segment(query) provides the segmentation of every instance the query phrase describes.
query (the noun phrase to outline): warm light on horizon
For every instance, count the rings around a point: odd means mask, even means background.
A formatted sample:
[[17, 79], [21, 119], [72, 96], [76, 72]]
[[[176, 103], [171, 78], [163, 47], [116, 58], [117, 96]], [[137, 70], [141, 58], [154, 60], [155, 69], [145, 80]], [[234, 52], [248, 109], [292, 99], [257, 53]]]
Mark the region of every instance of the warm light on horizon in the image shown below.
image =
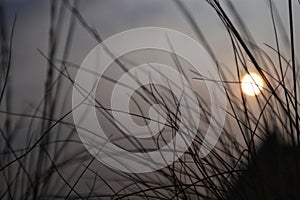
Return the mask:
[[263, 80], [260, 75], [259, 75], [255, 73], [251, 73], [244, 75], [241, 81], [241, 86], [242, 90], [246, 95], [253, 96], [258, 95], [261, 91], [263, 87]]

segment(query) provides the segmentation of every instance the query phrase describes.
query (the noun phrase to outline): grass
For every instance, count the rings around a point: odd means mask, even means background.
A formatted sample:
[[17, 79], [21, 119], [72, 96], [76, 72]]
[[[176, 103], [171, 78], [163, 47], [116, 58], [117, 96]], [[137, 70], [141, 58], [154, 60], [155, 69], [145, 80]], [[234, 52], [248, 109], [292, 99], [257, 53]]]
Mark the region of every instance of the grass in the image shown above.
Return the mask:
[[[125, 173], [112, 170], [104, 166], [87, 153], [76, 133], [76, 127], [70, 119], [73, 110], [63, 110], [66, 105], [63, 87], [70, 88], [76, 85], [72, 71], [80, 66], [68, 60], [71, 53], [75, 23], [88, 32], [95, 41], [102, 43], [102, 37], [85, 19], [78, 9], [78, 5], [67, 0], [61, 1], [50, 1], [50, 14], [48, 52], [39, 51], [40, 56], [47, 61], [47, 77], [45, 81], [44, 96], [38, 105], [34, 105], [34, 110], [31, 114], [13, 112], [11, 102], [11, 85], [10, 73], [12, 65], [13, 39], [15, 27], [18, 17], [16, 16], [12, 26], [7, 23], [4, 1], [0, 1], [1, 46], [0, 91], [0, 130], [1, 134], [0, 147], [0, 199], [140, 199], [225, 199], [242, 173], [247, 168], [248, 162], [256, 157], [258, 147], [274, 131], [280, 134], [285, 142], [298, 147], [300, 141], [299, 114], [299, 66], [295, 44], [296, 37], [294, 25], [297, 21], [292, 13], [298, 5], [289, 0], [287, 1], [289, 30], [284, 30], [276, 6], [272, 0], [268, 1], [275, 42], [276, 46], [256, 44], [238, 12], [230, 1], [206, 0], [227, 30], [236, 70], [228, 74], [227, 68], [218, 63], [218, 59], [194, 18], [183, 1], [175, 0], [174, 2], [188, 21], [207, 51], [215, 61], [223, 78], [219, 86], [224, 86], [228, 102], [227, 121], [220, 139], [214, 150], [206, 158], [200, 158], [198, 154], [205, 130], [199, 130], [193, 144], [183, 156], [171, 165], [155, 172], [143, 174]], [[168, 88], [161, 88], [150, 84], [146, 87], [142, 87], [137, 96], [149, 105], [156, 103], [162, 105], [165, 112], [169, 132], [175, 134], [181, 115], [177, 106], [180, 100], [174, 97]], [[239, 86], [242, 75], [254, 71], [263, 78], [265, 85], [261, 94], [251, 99], [244, 95]], [[210, 106], [198, 93], [198, 100], [202, 113], [198, 113], [202, 123], [208, 125], [210, 117]], [[100, 101], [96, 100], [98, 111], [113, 125], [117, 125], [112, 119], [112, 109], [108, 108]], [[72, 13], [68, 23], [66, 40], [62, 39], [62, 24], [61, 17], [65, 11]], [[14, 146], [18, 139], [20, 129], [26, 125], [27, 130], [21, 133], [26, 135], [26, 147], [21, 149]], [[148, 151], [140, 141], [129, 137], [120, 137], [131, 146], [143, 151]], [[139, 105], [139, 101], [133, 101], [138, 111], [130, 115], [140, 118], [147, 124], [149, 120]], [[173, 53], [170, 57], [178, 69], [184, 73], [190, 73], [182, 64], [180, 59]], [[159, 145], [166, 143], [168, 140], [162, 132], [152, 142]], [[116, 59], [116, 63], [124, 73], [128, 71], [127, 64], [123, 59]], [[286, 35], [290, 52], [285, 52], [279, 45]], [[207, 79], [199, 74], [194, 74], [192, 81], [216, 81]], [[116, 80], [108, 76], [103, 79], [115, 85]], [[224, 11], [225, 4], [231, 11]], [[58, 53], [59, 48], [63, 48], [62, 53]], [[228, 16], [233, 16], [235, 22]]]

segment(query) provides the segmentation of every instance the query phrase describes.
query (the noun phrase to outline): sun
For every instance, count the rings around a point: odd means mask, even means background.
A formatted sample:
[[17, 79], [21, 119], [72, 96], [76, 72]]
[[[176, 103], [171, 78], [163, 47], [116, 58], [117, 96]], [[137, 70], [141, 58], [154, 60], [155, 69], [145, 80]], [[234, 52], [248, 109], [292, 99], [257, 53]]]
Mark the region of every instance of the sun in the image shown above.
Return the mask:
[[246, 95], [253, 96], [258, 95], [261, 91], [263, 87], [263, 80], [260, 75], [259, 75], [255, 73], [251, 73], [244, 75], [241, 82], [241, 86], [242, 90]]

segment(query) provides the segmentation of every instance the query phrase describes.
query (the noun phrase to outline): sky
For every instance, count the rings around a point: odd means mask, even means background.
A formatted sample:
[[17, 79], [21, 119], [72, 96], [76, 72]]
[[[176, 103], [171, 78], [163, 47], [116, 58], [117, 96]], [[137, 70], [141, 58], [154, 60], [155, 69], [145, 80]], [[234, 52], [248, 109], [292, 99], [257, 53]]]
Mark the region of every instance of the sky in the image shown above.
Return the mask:
[[[39, 54], [38, 49], [45, 53], [47, 52], [48, 33], [50, 9], [49, 1], [43, 0], [12, 0], [7, 2], [8, 14], [11, 23], [15, 12], [17, 15], [16, 25], [13, 43], [14, 48], [13, 53], [14, 60], [12, 70], [12, 74], [10, 78], [14, 80], [14, 87], [19, 95], [18, 102], [14, 105], [21, 105], [24, 103], [31, 103], [40, 97], [43, 91], [43, 82], [46, 76], [46, 60]], [[79, 2], [79, 9], [83, 16], [90, 25], [93, 26], [104, 39], [115, 34], [129, 29], [141, 27], [161, 27], [173, 29], [182, 32], [199, 41], [196, 35], [184, 16], [172, 0], [153, 0], [149, 1], [145, 0], [111, 0], [107, 1], [103, 0], [97, 1], [90, 0], [87, 4], [84, 0]], [[229, 59], [233, 54], [227, 48], [230, 44], [229, 38], [223, 26], [213, 10], [205, 1], [188, 0], [183, 2], [195, 19], [198, 25], [211, 45], [220, 62], [226, 64], [230, 69], [233, 62]], [[232, 2], [241, 16], [258, 45], [262, 47], [264, 43], [270, 44], [274, 46], [274, 37], [268, 5], [268, 1], [257, 0], [251, 1], [246, 1], [234, 0]], [[88, 33], [77, 24], [74, 34], [74, 38], [70, 55], [69, 60], [75, 63], [80, 64], [91, 49], [97, 45], [97, 42], [90, 37]], [[273, 2], [275, 2], [285, 27], [288, 28], [287, 17], [287, 4], [283, 1], [278, 0]], [[62, 35], [65, 35], [68, 20], [70, 16], [70, 12], [66, 11], [60, 20], [63, 21]], [[300, 32], [300, 25], [295, 24], [296, 34]], [[295, 12], [295, 18], [299, 17], [299, 12]], [[62, 37], [60, 41], [63, 43], [65, 39]], [[300, 42], [296, 41], [298, 47]]]
[[[47, 72], [47, 62], [40, 52], [47, 55], [49, 34], [50, 14], [50, 2], [45, 0], [11, 0], [6, 3], [8, 24], [11, 29], [13, 18], [16, 13], [16, 21], [13, 39], [12, 64], [10, 75], [12, 94], [12, 102], [13, 106], [12, 111], [16, 112], [31, 113], [43, 98], [44, 89]], [[159, 27], [172, 29], [183, 33], [191, 37], [202, 44], [202, 40], [197, 35], [184, 15], [175, 3], [171, 0], [107, 0], [91, 0], [86, 3], [86, 1], [78, 1], [78, 9], [87, 23], [95, 29], [100, 36], [104, 39], [126, 30], [143, 27]], [[226, 71], [234, 72], [235, 66], [230, 42], [227, 32], [214, 10], [204, 1], [195, 0], [187, 0], [182, 2], [191, 14], [210, 45], [218, 61]], [[235, 7], [238, 13], [258, 46], [266, 51], [272, 52], [263, 44], [268, 44], [274, 47], [275, 42], [268, 1], [256, 0], [250, 1], [232, 0], [231, 2]], [[68, 61], [80, 65], [88, 54], [98, 43], [77, 21], [75, 25]], [[61, 32], [59, 37], [56, 58], [61, 59], [67, 31], [71, 14], [69, 9], [65, 9], [59, 20], [62, 24]], [[277, 7], [284, 29], [288, 31], [287, 5], [284, 1], [278, 0], [273, 1]], [[66, 111], [71, 108], [71, 91], [70, 84], [68, 83], [61, 89], [66, 97], [60, 98], [62, 110]], [[222, 4], [236, 25], [238, 22], [225, 1]], [[281, 48], [285, 49], [285, 53], [289, 56], [289, 46], [281, 39]], [[300, 25], [295, 23], [295, 36], [300, 32]], [[300, 13], [295, 9], [295, 19], [300, 18]], [[300, 44], [299, 39], [296, 39], [296, 49]], [[76, 71], [74, 68], [71, 73], [75, 78]], [[295, 4], [295, 8], [299, 7], [299, 4]], [[204, 88], [199, 85], [200, 91]], [[101, 96], [105, 99], [108, 95]]]
[[[39, 53], [48, 54], [48, 47], [50, 16], [50, 2], [45, 0], [11, 0], [6, 3], [8, 25], [11, 29], [14, 16], [16, 13], [16, 23], [13, 37], [12, 64], [9, 78], [12, 98], [12, 112], [32, 113], [43, 98], [47, 73], [47, 60]], [[202, 44], [202, 40], [197, 35], [184, 15], [173, 0], [91, 0], [87, 1], [77, 1], [79, 11], [88, 24], [96, 30], [103, 40], [123, 31], [135, 28], [146, 27], [159, 27], [172, 29], [184, 33]], [[225, 70], [231, 73], [235, 71], [234, 59], [229, 37], [225, 28], [213, 9], [203, 0], [187, 0], [182, 2], [194, 19], [210, 45], [218, 61]], [[275, 41], [268, 1], [258, 0], [249, 1], [231, 0], [232, 3], [258, 46], [267, 52], [272, 52], [265, 44], [275, 47]], [[67, 61], [80, 65], [88, 54], [99, 43], [76, 21], [70, 51]], [[290, 56], [289, 48], [283, 36], [284, 31], [288, 30], [287, 5], [286, 1], [274, 0], [283, 28], [279, 30], [281, 48], [286, 56]], [[62, 59], [63, 49], [66, 39], [66, 35], [71, 15], [70, 10], [66, 9], [57, 21], [62, 22], [56, 55], [56, 59]], [[64, 97], [58, 99], [62, 111], [68, 111], [71, 107], [72, 88], [66, 79], [67, 84], [60, 88]], [[234, 23], [239, 25], [232, 11], [228, 6], [227, 1], [223, 1], [222, 4]], [[300, 18], [300, 12], [298, 12], [299, 4], [295, 3], [294, 19]], [[300, 24], [295, 23], [295, 35], [300, 35]], [[299, 36], [295, 38], [296, 49], [300, 44]], [[74, 78], [77, 73], [75, 69], [69, 71]], [[109, 95], [101, 95], [100, 98], [108, 99]], [[203, 85], [199, 84], [199, 91], [203, 92]], [[271, 53], [271, 60], [278, 61]], [[238, 77], [230, 77], [234, 80]], [[235, 90], [239, 92], [237, 85]], [[57, 117], [62, 113], [58, 112]], [[203, 93], [205, 97], [208, 95]], [[71, 116], [68, 120], [72, 120]]]

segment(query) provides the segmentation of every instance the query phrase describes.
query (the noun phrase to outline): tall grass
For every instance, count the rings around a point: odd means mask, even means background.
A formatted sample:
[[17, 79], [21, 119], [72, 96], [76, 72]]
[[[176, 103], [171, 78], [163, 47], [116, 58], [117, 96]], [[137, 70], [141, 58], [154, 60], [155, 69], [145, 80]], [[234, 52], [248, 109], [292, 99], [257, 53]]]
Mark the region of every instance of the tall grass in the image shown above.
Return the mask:
[[[102, 43], [102, 37], [85, 19], [78, 9], [78, 5], [67, 0], [61, 1], [52, 0], [50, 4], [50, 21], [48, 47], [47, 53], [38, 49], [39, 55], [47, 61], [47, 77], [45, 81], [43, 98], [31, 114], [14, 112], [11, 108], [10, 72], [13, 47], [14, 28], [18, 20], [16, 15], [13, 25], [9, 25], [5, 16], [5, 4], [1, 1], [0, 6], [1, 42], [0, 123], [1, 138], [0, 143], [0, 199], [112, 199], [225, 199], [247, 166], [248, 162], [256, 157], [257, 149], [269, 135], [275, 132], [287, 143], [298, 146], [300, 141], [299, 114], [299, 64], [296, 57], [297, 53], [295, 45], [296, 38], [294, 25], [297, 21], [293, 14], [294, 7], [299, 5], [287, 0], [289, 29], [285, 30], [281, 27], [282, 22], [275, 5], [272, 0], [267, 1], [276, 45], [274, 47], [268, 44], [257, 44], [251, 35], [231, 1], [206, 0], [226, 29], [231, 42], [232, 58], [235, 64], [235, 71], [228, 73], [227, 68], [219, 63], [218, 59], [197, 23], [183, 1], [174, 1], [216, 63], [223, 78], [219, 85], [225, 87], [226, 96], [229, 103], [227, 114], [228, 118], [219, 142], [210, 154], [203, 159], [198, 156], [199, 148], [203, 140], [203, 130], [199, 130], [193, 144], [183, 156], [171, 165], [152, 173], [140, 174], [119, 172], [107, 168], [87, 153], [76, 134], [75, 126], [70, 120], [72, 109], [65, 110], [66, 105], [63, 87], [70, 88], [76, 85], [72, 71], [80, 66], [69, 61], [75, 24], [88, 32], [95, 41]], [[137, 95], [149, 104], [158, 103], [163, 106], [171, 134], [177, 131], [180, 112], [176, 106], [180, 100], [173, 97], [171, 91], [165, 92], [169, 88], [161, 88], [150, 84], [142, 89]], [[250, 99], [240, 90], [241, 76], [254, 70], [263, 78], [265, 85], [261, 94]], [[210, 118], [210, 105], [199, 95], [197, 100], [203, 113], [199, 113], [202, 122], [207, 125]], [[13, 145], [18, 139], [21, 127], [27, 122], [27, 132], [21, 132], [26, 135], [26, 148], [17, 148]], [[98, 111], [112, 124], [117, 125], [112, 119], [111, 110], [96, 99]], [[62, 17], [65, 11], [72, 13], [68, 23], [66, 40], [62, 38]], [[149, 151], [143, 144], [131, 138], [123, 138], [132, 146], [142, 151]], [[135, 105], [138, 109], [139, 113], [131, 113], [134, 117], [141, 118], [147, 123], [150, 119], [143, 112], [136, 100]], [[185, 69], [178, 57], [174, 54], [170, 55], [178, 70], [185, 72], [190, 70]], [[116, 64], [125, 72], [129, 71], [124, 60], [116, 59]], [[290, 51], [286, 53], [280, 46], [280, 40], [287, 40]], [[195, 73], [193, 81], [214, 81]], [[167, 139], [161, 133], [157, 139], [165, 143]], [[115, 84], [116, 80], [110, 77], [104, 77], [105, 80]], [[226, 11], [225, 6], [231, 10]]]

